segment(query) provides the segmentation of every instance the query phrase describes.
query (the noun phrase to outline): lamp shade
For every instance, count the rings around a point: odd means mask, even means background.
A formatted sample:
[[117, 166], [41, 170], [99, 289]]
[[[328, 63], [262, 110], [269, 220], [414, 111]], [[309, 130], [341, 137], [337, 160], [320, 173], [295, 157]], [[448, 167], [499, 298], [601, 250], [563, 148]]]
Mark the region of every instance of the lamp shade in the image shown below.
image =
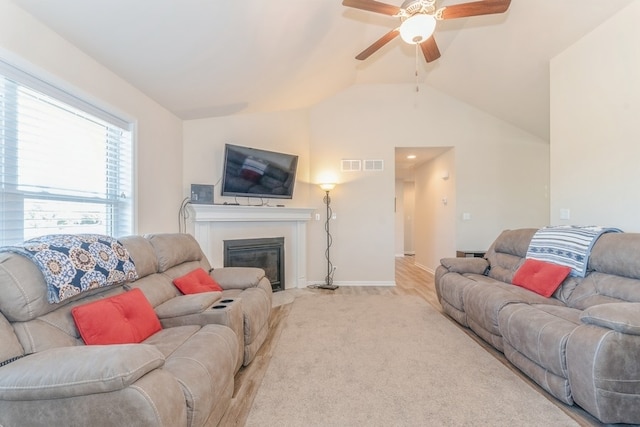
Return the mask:
[[403, 40], [404, 41], [409, 44], [419, 44], [431, 37], [435, 29], [436, 21], [432, 15], [421, 13], [413, 15], [403, 21], [399, 29], [400, 35]]
[[335, 183], [323, 183], [319, 184], [320, 188], [325, 191], [329, 191], [334, 189], [336, 185]]

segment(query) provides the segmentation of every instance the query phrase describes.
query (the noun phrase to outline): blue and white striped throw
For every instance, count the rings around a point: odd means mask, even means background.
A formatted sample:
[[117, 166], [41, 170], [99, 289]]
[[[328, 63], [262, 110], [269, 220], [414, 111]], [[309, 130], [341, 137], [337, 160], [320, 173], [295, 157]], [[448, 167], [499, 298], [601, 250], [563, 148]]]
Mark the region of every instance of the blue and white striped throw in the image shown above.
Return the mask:
[[619, 229], [594, 226], [550, 226], [538, 230], [532, 238], [527, 252], [526, 257], [561, 265], [568, 266], [572, 269], [570, 275], [576, 277], [585, 277], [590, 253], [595, 242], [602, 234], [612, 232], [623, 232]]

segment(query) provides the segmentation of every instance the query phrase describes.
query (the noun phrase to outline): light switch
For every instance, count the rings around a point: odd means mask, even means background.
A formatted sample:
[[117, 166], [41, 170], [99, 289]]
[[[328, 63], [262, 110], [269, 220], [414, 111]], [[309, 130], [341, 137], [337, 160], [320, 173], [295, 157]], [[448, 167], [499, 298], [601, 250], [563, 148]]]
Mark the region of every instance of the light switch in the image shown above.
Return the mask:
[[462, 219], [463, 221], [467, 221], [471, 220], [471, 214], [467, 212], [464, 212], [462, 215]]
[[570, 218], [570, 209], [566, 208], [561, 208], [560, 211], [560, 219], [563, 220], [569, 220]]

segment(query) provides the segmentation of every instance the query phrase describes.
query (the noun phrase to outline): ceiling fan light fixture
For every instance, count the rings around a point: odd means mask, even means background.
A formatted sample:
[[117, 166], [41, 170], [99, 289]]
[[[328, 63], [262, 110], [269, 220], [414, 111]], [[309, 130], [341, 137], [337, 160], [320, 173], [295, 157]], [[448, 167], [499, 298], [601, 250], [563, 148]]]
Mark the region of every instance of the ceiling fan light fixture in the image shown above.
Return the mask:
[[434, 16], [429, 14], [419, 13], [409, 17], [401, 23], [399, 30], [401, 38], [408, 44], [418, 44], [423, 42], [429, 38], [434, 32], [436, 24], [436, 20]]

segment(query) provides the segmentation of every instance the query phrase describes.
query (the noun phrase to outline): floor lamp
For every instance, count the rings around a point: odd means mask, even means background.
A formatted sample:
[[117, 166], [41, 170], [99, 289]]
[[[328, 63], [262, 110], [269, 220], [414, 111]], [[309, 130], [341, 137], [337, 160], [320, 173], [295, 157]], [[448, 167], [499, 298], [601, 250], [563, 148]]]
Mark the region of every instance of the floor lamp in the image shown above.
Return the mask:
[[332, 215], [332, 211], [330, 205], [330, 191], [335, 188], [335, 183], [324, 183], [320, 184], [320, 188], [325, 191], [324, 202], [326, 206], [326, 220], [325, 224], [326, 238], [326, 248], [325, 255], [327, 263], [327, 274], [325, 278], [325, 283], [317, 286], [318, 288], [323, 289], [334, 290], [338, 288], [338, 286], [333, 284], [333, 274], [335, 270], [330, 259], [330, 248], [332, 244], [332, 237], [330, 233], [330, 222]]

